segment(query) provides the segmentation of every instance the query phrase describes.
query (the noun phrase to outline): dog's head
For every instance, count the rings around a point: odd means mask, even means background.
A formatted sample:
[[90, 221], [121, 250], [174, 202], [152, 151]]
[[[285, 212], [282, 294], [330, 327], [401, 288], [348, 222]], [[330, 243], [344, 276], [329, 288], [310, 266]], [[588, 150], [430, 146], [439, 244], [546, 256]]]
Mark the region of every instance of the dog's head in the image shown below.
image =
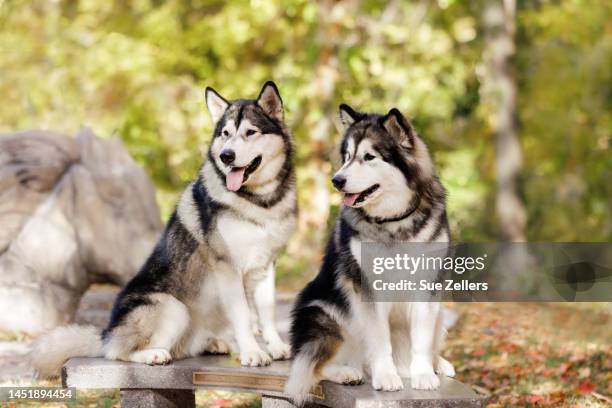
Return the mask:
[[396, 109], [391, 109], [386, 115], [359, 113], [343, 103], [340, 107], [340, 121], [344, 131], [341, 148], [342, 166], [333, 177], [332, 181], [337, 190], [344, 194], [343, 203], [347, 207], [361, 208], [369, 215], [375, 217], [393, 217], [406, 211], [416, 194], [419, 194], [419, 186], [433, 175], [432, 163], [425, 144], [417, 135], [411, 123]]
[[209, 160], [213, 160], [216, 167], [225, 177], [227, 190], [237, 191], [243, 186], [254, 189], [269, 183], [277, 178], [288, 158], [291, 148], [290, 137], [284, 124], [284, 112], [282, 100], [275, 84], [269, 80], [263, 87], [257, 99], [228, 101], [210, 87], [206, 89], [206, 102], [215, 125], [215, 130], [209, 153]]

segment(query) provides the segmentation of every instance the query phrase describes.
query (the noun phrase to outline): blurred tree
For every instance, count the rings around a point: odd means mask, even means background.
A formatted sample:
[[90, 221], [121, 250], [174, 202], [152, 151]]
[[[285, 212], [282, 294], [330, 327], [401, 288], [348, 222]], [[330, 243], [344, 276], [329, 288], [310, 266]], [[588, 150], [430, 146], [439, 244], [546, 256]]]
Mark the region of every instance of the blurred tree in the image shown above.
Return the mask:
[[488, 106], [489, 111], [488, 119], [491, 130], [495, 135], [495, 155], [497, 184], [496, 197], [496, 210], [501, 232], [507, 240], [518, 242], [526, 241], [526, 211], [519, 193], [519, 180], [522, 164], [522, 150], [518, 137], [516, 86], [512, 59], [515, 52], [514, 38], [516, 22], [516, 0], [488, 0], [483, 8], [482, 16], [484, 36], [483, 58], [485, 67], [482, 83], [483, 100]]
[[[498, 180], [519, 200], [516, 159], [495, 147], [501, 133], [489, 120], [498, 105], [484, 93], [487, 69], [482, 57], [488, 42], [481, 3], [452, 0], [422, 1], [357, 0], [310, 2], [306, 0], [188, 0], [111, 2], [100, 0], [46, 1], [0, 0], [0, 131], [42, 127], [72, 134], [84, 123], [101, 135], [119, 134], [136, 160], [154, 177], [164, 218], [171, 212], [178, 193], [197, 170], [213, 128], [203, 103], [202, 89], [209, 84], [229, 98], [255, 96], [263, 81], [273, 78], [279, 85], [296, 140], [299, 201], [302, 215], [298, 231], [280, 265], [281, 277], [309, 276], [317, 269], [326, 231], [341, 203], [328, 180], [336, 167], [338, 134], [333, 125], [338, 103], [345, 102], [360, 110], [384, 112], [395, 106], [411, 117], [430, 146], [448, 192], [449, 214], [455, 240], [491, 241], [510, 231], [496, 214]], [[529, 223], [525, 226], [520, 208], [505, 217], [528, 240], [609, 240], [612, 235], [612, 213], [610, 209], [612, 166], [609, 154], [612, 97], [610, 92], [612, 49], [610, 27], [612, 3], [605, 0], [523, 0], [516, 5], [515, 57], [508, 59], [516, 88], [516, 113], [505, 115], [510, 141], [519, 138], [525, 154], [520, 178], [525, 191], [522, 200]], [[514, 166], [503, 173], [509, 156]]]
[[610, 27], [612, 19], [612, 3], [605, 0], [589, 1], [527, 1], [519, 16], [517, 67], [519, 74], [519, 109], [522, 139], [525, 150], [525, 170], [523, 174], [528, 207], [528, 237], [532, 240], [575, 241], [610, 241], [612, 234], [611, 202], [612, 192], [612, 161], [610, 157], [610, 144], [612, 135], [612, 72], [609, 67], [612, 56], [612, 37]]

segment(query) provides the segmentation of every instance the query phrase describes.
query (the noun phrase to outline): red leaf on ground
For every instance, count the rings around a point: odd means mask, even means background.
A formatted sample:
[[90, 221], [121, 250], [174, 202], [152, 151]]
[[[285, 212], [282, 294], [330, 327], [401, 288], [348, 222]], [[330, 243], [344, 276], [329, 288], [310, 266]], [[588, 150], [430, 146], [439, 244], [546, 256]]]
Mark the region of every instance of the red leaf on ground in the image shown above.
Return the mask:
[[588, 379], [584, 379], [580, 384], [577, 389], [579, 393], [584, 395], [592, 393], [595, 389], [595, 385], [591, 384]]

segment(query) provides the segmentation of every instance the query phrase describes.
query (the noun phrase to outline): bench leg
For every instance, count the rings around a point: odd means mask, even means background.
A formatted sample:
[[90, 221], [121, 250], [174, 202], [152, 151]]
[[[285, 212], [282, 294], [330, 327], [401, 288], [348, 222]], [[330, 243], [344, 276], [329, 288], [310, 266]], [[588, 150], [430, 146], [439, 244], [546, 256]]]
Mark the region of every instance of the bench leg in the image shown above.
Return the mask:
[[[276, 396], [262, 395], [262, 408], [296, 408], [296, 406], [290, 401], [286, 399], [277, 397]], [[322, 406], [317, 404], [307, 403], [304, 408], [325, 408]]]
[[193, 390], [175, 389], [121, 389], [120, 396], [120, 404], [122, 408], [195, 408], [195, 394]]
[[296, 406], [289, 401], [284, 399], [270, 396], [262, 395], [262, 408], [295, 408]]

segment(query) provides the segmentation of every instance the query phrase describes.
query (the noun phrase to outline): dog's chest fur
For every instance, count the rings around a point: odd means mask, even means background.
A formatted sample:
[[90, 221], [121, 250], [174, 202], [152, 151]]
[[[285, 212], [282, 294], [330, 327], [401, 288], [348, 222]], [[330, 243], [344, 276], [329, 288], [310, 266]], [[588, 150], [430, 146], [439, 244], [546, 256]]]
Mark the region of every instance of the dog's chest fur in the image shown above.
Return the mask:
[[280, 251], [287, 241], [295, 226], [295, 217], [291, 215], [283, 219], [278, 219], [262, 221], [256, 221], [239, 217], [229, 211], [219, 215], [217, 222], [217, 231], [226, 248], [226, 253], [235, 269], [243, 273], [254, 270], [267, 268], [277, 257]]
[[[356, 211], [345, 209], [341, 216], [341, 221], [338, 226], [340, 253], [347, 253], [351, 256], [343, 258], [345, 263], [339, 269], [352, 280], [351, 288], [359, 287], [364, 276], [361, 263], [362, 243], [376, 243], [386, 245], [392, 245], [402, 242], [422, 243], [427, 242], [449, 242], [448, 230], [441, 231], [434, 240], [428, 239], [439, 224], [445, 225], [446, 221], [443, 205], [439, 205], [434, 211], [428, 211], [426, 218], [419, 214], [415, 214], [399, 221], [381, 224], [369, 222]], [[351, 263], [356, 264], [357, 269], [350, 267]], [[414, 225], [420, 226], [415, 232]], [[342, 233], [344, 230], [344, 238]]]
[[296, 195], [295, 186], [291, 183], [284, 191], [281, 199], [274, 205], [268, 208], [260, 206], [226, 190], [222, 182], [207, 163], [203, 168], [204, 180], [199, 188], [205, 188], [204, 198], [199, 198], [189, 189], [184, 194], [178, 207], [179, 219], [199, 242], [199, 252], [207, 258], [208, 268], [213, 274], [217, 269], [216, 262], [228, 262], [234, 270], [243, 274], [253, 270], [261, 270], [270, 266], [276, 259], [296, 226]]

